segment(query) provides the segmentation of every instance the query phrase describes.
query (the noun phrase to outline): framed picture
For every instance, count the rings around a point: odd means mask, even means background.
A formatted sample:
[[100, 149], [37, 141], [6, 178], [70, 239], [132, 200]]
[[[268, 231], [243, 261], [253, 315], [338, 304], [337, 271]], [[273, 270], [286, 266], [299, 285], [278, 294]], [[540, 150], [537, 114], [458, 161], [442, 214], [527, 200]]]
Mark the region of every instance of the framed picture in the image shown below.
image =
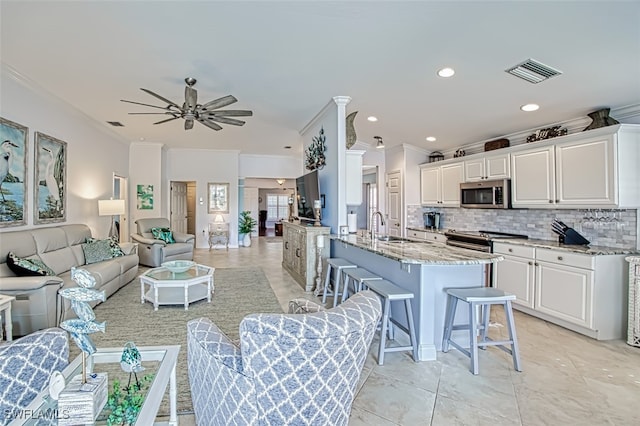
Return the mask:
[[229, 211], [228, 199], [229, 183], [208, 183], [208, 213], [228, 213]]
[[40, 132], [35, 132], [35, 164], [34, 183], [35, 187], [34, 220], [35, 224], [62, 222], [66, 220], [66, 189], [67, 143]]
[[153, 195], [153, 185], [145, 185], [137, 184], [137, 210], [152, 210], [154, 202]]
[[27, 161], [28, 139], [28, 128], [19, 124], [0, 117], [0, 227], [26, 225], [27, 203]]

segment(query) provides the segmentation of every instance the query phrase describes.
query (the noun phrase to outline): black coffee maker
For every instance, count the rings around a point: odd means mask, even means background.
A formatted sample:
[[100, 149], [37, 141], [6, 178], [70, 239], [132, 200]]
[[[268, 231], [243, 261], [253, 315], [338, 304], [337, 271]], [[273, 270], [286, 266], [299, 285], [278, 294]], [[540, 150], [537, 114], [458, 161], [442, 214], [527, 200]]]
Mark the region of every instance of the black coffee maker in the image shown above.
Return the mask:
[[424, 223], [425, 228], [428, 229], [440, 229], [440, 213], [431, 211], [433, 212], [427, 212], [423, 213]]

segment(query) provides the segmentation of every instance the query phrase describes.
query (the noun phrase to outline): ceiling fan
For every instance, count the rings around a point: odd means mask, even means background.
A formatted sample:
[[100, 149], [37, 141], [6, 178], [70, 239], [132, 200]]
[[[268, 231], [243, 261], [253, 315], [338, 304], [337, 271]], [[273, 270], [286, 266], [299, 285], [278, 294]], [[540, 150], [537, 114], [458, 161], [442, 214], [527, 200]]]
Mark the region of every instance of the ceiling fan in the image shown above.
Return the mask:
[[161, 124], [181, 118], [185, 119], [184, 129], [188, 130], [192, 129], [195, 120], [215, 131], [223, 129], [218, 123], [240, 126], [244, 125], [245, 121], [240, 120], [228, 117], [235, 117], [252, 116], [252, 111], [246, 110], [217, 110], [238, 101], [233, 95], [228, 95], [203, 104], [197, 104], [197, 91], [193, 87], [197, 80], [188, 76], [185, 80], [187, 85], [185, 88], [185, 101], [181, 106], [147, 89], [141, 88], [141, 90], [167, 103], [166, 107], [125, 100], [120, 100], [124, 102], [139, 105], [147, 106], [164, 110], [164, 112], [134, 112], [128, 114], [135, 115], [151, 115], [156, 114], [165, 115], [169, 115], [170, 117], [152, 124]]

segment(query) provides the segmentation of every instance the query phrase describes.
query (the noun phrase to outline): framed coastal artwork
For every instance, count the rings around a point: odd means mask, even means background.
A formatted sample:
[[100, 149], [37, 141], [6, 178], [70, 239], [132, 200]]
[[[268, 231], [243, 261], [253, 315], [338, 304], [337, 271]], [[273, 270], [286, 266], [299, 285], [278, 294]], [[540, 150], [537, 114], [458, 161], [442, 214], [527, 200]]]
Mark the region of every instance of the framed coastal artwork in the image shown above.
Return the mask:
[[0, 227], [26, 225], [27, 205], [27, 161], [28, 139], [28, 128], [12, 121], [0, 117]]
[[40, 132], [35, 132], [35, 160], [34, 183], [35, 188], [34, 195], [34, 224], [40, 224], [66, 221], [66, 193], [67, 143], [63, 141]]
[[152, 210], [154, 201], [153, 196], [153, 185], [137, 184], [137, 210]]
[[229, 185], [228, 183], [208, 183], [208, 213], [229, 213], [228, 197]]

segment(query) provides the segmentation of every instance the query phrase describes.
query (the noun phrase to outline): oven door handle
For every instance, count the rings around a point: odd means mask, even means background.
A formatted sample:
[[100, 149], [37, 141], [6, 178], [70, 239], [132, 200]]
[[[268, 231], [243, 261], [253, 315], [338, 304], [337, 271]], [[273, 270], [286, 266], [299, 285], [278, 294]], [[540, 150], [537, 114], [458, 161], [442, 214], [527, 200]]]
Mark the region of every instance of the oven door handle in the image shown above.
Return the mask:
[[477, 245], [477, 244], [462, 242], [464, 241], [457, 241], [447, 240], [446, 244], [451, 246], [469, 249], [477, 251], [487, 252], [491, 252], [491, 246]]

